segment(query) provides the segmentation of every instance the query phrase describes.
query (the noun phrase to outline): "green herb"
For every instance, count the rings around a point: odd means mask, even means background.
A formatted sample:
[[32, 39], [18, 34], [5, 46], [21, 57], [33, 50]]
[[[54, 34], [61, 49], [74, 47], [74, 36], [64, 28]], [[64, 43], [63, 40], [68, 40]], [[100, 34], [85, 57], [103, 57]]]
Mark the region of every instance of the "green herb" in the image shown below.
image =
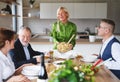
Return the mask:
[[74, 64], [73, 64], [72, 60], [67, 60], [62, 64], [65, 64], [65, 66], [63, 66], [57, 69], [52, 73], [50, 77], [49, 82], [94, 82], [95, 76], [94, 78], [94, 73], [96, 73], [92, 70], [91, 69], [92, 65], [90, 64], [84, 64], [77, 66]]

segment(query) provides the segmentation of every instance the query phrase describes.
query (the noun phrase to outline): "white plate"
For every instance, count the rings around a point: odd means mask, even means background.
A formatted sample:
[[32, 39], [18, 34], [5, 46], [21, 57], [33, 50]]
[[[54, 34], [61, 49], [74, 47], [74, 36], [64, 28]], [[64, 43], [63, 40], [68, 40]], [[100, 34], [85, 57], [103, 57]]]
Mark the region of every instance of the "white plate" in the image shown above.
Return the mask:
[[61, 53], [56, 50], [54, 50], [54, 55], [53, 56], [57, 58], [67, 59], [74, 58], [75, 58], [75, 57], [77, 53], [75, 51], [71, 50], [65, 53]]
[[83, 57], [81, 60], [81, 61], [88, 62], [94, 62], [97, 58], [97, 56], [85, 56], [87, 57]]
[[23, 68], [22, 73], [23, 75], [30, 76], [37, 76], [38, 75], [40, 70], [40, 66], [34, 65], [32, 66], [27, 66]]
[[82, 59], [80, 60], [82, 61], [90, 63], [95, 61], [94, 60]]
[[53, 64], [59, 64], [59, 65], [65, 61], [60, 60], [58, 61], [54, 61]]

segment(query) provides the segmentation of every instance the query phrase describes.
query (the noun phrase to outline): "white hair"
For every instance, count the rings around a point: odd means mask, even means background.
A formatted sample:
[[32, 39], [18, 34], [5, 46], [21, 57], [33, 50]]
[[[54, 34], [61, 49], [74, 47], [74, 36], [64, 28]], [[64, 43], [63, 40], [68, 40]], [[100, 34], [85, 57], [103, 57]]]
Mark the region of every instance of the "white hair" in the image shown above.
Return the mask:
[[64, 7], [59, 7], [57, 10], [57, 17], [60, 10], [64, 10], [67, 14], [67, 17], [69, 17], [69, 15], [68, 10]]
[[21, 34], [22, 31], [25, 30], [30, 31], [28, 32], [32, 33], [30, 28], [25, 26], [21, 27], [17, 33], [18, 35]]

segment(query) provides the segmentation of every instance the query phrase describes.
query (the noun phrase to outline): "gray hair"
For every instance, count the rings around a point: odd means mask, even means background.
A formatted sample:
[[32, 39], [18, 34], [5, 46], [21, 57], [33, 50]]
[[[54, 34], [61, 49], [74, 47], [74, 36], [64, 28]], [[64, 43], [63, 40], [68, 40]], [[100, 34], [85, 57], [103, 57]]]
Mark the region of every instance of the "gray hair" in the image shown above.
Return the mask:
[[19, 30], [17, 34], [19, 34], [24, 30], [26, 30], [30, 32], [31, 33], [32, 33], [30, 28], [26, 26], [22, 26]]

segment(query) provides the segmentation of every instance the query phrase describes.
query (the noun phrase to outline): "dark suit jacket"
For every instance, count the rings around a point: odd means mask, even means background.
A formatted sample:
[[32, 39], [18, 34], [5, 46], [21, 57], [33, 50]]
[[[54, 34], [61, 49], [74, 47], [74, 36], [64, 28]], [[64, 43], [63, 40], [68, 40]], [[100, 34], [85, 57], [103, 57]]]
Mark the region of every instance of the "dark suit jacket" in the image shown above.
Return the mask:
[[37, 64], [36, 58], [33, 58], [33, 56], [43, 54], [43, 52], [34, 51], [31, 46], [32, 45], [28, 44], [28, 50], [30, 54], [30, 60], [27, 60], [25, 54], [23, 47], [19, 39], [17, 39], [14, 45], [14, 49], [10, 50], [9, 53], [10, 54], [15, 66], [15, 68], [17, 68], [24, 64], [29, 63]]

